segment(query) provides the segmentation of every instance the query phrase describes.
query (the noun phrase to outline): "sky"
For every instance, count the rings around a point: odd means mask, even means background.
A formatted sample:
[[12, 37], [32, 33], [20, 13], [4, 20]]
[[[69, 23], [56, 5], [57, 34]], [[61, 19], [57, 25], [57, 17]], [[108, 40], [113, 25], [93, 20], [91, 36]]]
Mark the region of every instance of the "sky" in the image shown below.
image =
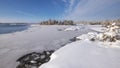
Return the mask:
[[50, 19], [63, 20], [67, 19], [68, 20], [78, 21], [95, 20], [100, 20], [113, 19], [120, 18], [120, 0], [0, 0], [0, 22], [38, 22]]

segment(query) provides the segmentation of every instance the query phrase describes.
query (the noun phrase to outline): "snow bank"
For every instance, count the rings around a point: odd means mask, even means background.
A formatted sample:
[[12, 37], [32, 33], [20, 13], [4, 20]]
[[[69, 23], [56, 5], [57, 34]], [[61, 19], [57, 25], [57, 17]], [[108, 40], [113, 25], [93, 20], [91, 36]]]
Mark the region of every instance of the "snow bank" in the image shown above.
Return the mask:
[[98, 47], [102, 45], [97, 43], [98, 42], [93, 42], [88, 40], [84, 40], [82, 41], [77, 41], [67, 45], [63, 47], [54, 53], [53, 54], [51, 57], [51, 61], [45, 64], [44, 64], [40, 67], [38, 68], [120, 68], [120, 49], [114, 48], [110, 48]]
[[78, 40], [90, 40], [94, 39], [93, 43], [94, 42], [98, 42], [97, 43], [102, 45], [99, 46], [106, 47], [119, 48], [120, 48], [120, 40], [116, 40], [115, 42], [111, 42], [108, 40], [103, 41], [104, 37], [103, 39], [104, 35], [103, 37], [104, 34], [103, 33], [91, 32], [86, 33], [88, 34], [83, 34], [75, 38]]

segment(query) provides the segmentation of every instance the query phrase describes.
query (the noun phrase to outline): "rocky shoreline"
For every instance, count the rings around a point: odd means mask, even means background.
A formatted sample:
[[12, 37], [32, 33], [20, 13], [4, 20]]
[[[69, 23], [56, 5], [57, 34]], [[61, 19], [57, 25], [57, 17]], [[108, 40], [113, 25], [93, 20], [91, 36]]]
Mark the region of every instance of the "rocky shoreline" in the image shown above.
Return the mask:
[[17, 59], [16, 62], [19, 62], [19, 65], [15, 68], [37, 68], [44, 63], [48, 62], [50, 59], [51, 54], [55, 51], [53, 50], [49, 50], [51, 51], [45, 51], [38, 53], [40, 52], [33, 52], [25, 55]]

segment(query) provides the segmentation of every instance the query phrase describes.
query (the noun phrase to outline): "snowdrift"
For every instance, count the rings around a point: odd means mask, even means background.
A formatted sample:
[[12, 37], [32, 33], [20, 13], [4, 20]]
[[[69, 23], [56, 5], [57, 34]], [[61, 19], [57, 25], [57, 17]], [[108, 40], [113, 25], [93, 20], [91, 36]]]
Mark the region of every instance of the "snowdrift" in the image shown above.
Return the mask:
[[98, 47], [102, 45], [97, 43], [98, 42], [94, 42], [87, 40], [83, 40], [85, 41], [77, 41], [67, 45], [55, 52], [51, 57], [51, 61], [45, 64], [38, 68], [120, 68], [120, 59], [119, 61], [120, 57], [119, 57], [120, 55], [120, 49], [118, 48], [119, 49], [115, 48], [110, 48]]

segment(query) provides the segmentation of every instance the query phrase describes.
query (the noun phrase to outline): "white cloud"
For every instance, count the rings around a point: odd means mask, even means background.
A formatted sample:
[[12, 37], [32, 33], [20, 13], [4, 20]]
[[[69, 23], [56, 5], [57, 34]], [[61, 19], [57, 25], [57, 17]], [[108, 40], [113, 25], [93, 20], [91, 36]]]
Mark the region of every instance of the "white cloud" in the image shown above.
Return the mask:
[[73, 7], [75, 4], [75, 0], [70, 0], [70, 3], [69, 7], [68, 12], [71, 12], [73, 8]]
[[91, 17], [89, 16], [93, 15], [98, 12], [107, 7], [108, 7], [113, 4], [120, 2], [120, 0], [79, 0], [79, 1], [75, 7], [73, 7], [74, 5], [75, 3], [76, 5], [75, 1], [77, 0], [70, 0], [69, 9], [68, 7], [69, 13], [64, 17], [67, 19], [79, 20], [81, 17], [81, 19], [85, 17]]
[[67, 13], [73, 12], [72, 11], [74, 7], [75, 3], [76, 0], [71, 0], [67, 1], [67, 0], [65, 2], [67, 6], [67, 9], [64, 11]]

